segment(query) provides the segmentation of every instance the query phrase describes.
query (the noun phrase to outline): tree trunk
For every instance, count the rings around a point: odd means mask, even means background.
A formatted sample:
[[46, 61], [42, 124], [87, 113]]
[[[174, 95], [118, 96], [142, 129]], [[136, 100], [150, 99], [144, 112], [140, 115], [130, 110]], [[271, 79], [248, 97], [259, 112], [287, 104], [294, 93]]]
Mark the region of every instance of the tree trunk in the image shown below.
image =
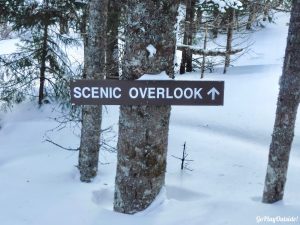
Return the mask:
[[271, 0], [265, 0], [263, 12], [263, 21], [266, 21], [268, 19], [270, 21], [271, 21], [270, 12], [271, 8], [271, 4], [273, 4], [269, 1]]
[[80, 22], [80, 30], [81, 36], [83, 40], [84, 54], [84, 64], [82, 78], [85, 79], [87, 78], [86, 70], [88, 59], [87, 61], [88, 49], [88, 39], [87, 28], [88, 18], [89, 4], [86, 4], [84, 8], [83, 9], [82, 20]]
[[59, 25], [60, 33], [61, 35], [66, 34], [70, 33], [69, 32], [68, 18], [67, 20], [67, 18], [61, 17], [59, 21]]
[[248, 4], [250, 4], [249, 11], [249, 15], [248, 20], [246, 25], [246, 29], [249, 30], [253, 29], [252, 28], [252, 25], [256, 18], [257, 8], [257, 6], [256, 1], [253, 1]]
[[119, 79], [119, 58], [118, 37], [118, 32], [120, 23], [120, 19], [121, 11], [119, 0], [109, 0], [108, 15], [107, 37], [106, 59], [106, 63], [107, 77], [109, 79]]
[[213, 11], [213, 23], [212, 34], [213, 38], [217, 38], [218, 37], [220, 22], [220, 10], [219, 12], [218, 8], [214, 8]]
[[203, 12], [201, 8], [202, 7], [198, 7], [197, 9], [196, 16], [196, 20], [195, 25], [196, 23], [196, 28], [195, 33], [198, 32], [200, 32], [201, 26], [202, 26]]
[[[89, 12], [88, 21], [89, 21], [86, 56], [85, 59], [86, 79], [104, 79], [105, 75], [105, 54], [107, 9], [108, 0], [91, 0], [89, 4]], [[89, 105], [87, 106], [83, 106], [82, 113], [82, 122], [80, 146], [79, 159], [79, 163], [78, 167], [80, 172], [80, 180], [84, 182], [89, 182], [97, 175], [98, 165], [99, 149], [101, 125], [102, 107]]]
[[[184, 30], [184, 37], [183, 44], [188, 45], [192, 45], [196, 30], [195, 27], [195, 20], [194, 22], [195, 16], [195, 7], [196, 1], [194, 0], [186, 0], [186, 14]], [[180, 74], [184, 74], [186, 72], [192, 72], [192, 52], [188, 49], [183, 51], [182, 52], [182, 58], [180, 68]]]
[[227, 70], [227, 69], [230, 65], [230, 52], [232, 52], [232, 42], [233, 36], [234, 26], [235, 10], [233, 9], [228, 9], [228, 21], [227, 36], [226, 53], [225, 58], [225, 62], [224, 69], [223, 73], [226, 74]]
[[[201, 77], [199, 78], [203, 79], [204, 77], [205, 68], [206, 60], [206, 56], [204, 53], [202, 56], [202, 60], [201, 73]], [[207, 41], [208, 31], [207, 27], [205, 28], [204, 41], [203, 46], [203, 50], [206, 51], [207, 45]]]
[[42, 52], [40, 64], [40, 77], [39, 92], [39, 96], [38, 103], [40, 107], [43, 103], [44, 97], [44, 90], [45, 80], [46, 74], [45, 76], [46, 70], [46, 61], [47, 51], [48, 33], [48, 24], [44, 25], [43, 34], [43, 39]]
[[294, 135], [294, 129], [300, 98], [300, 36], [298, 35], [300, 31], [300, 1], [294, 0], [292, 9], [286, 51], [283, 72], [280, 83], [280, 90], [278, 99], [275, 123], [270, 148], [268, 165], [263, 196], [263, 203], [272, 203], [283, 199], [284, 191], [287, 175], [288, 165], [291, 147]]
[[[164, 184], [168, 141], [169, 121], [171, 106], [126, 106], [124, 105], [120, 107], [117, 166], [114, 205], [114, 210], [123, 213], [132, 214], [143, 210], [151, 204], [160, 191]], [[164, 0], [160, 1], [146, 0], [142, 1], [138, 0], [131, 0], [127, 2], [127, 24], [125, 28], [125, 51], [122, 78], [124, 80], [131, 80], [139, 78], [142, 74], [158, 74], [164, 71], [172, 78], [174, 75], [174, 63], [176, 44], [175, 28], [177, 12], [179, 4], [179, 0]], [[156, 49], [156, 52], [149, 53], [149, 46]]]

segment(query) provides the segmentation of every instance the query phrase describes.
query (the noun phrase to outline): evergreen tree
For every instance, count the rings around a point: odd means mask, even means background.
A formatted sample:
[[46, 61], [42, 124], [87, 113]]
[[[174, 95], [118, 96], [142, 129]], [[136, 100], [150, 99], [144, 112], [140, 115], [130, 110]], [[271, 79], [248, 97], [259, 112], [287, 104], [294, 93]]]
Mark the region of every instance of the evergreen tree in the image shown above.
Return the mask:
[[[2, 67], [0, 80], [1, 84], [0, 99], [8, 104], [21, 101], [28, 96], [38, 96], [38, 102], [41, 106], [45, 99], [49, 101], [53, 99], [61, 100], [68, 98], [68, 93], [66, 90], [68, 87], [70, 78], [74, 76], [65, 49], [66, 46], [76, 45], [80, 44], [78, 40], [65, 35], [61, 35], [59, 31], [59, 26], [62, 18], [69, 13], [71, 8], [65, 6], [66, 2], [62, 2], [55, 0], [44, 0], [43, 2], [31, 1], [26, 1], [22, 4], [17, 6], [19, 10], [9, 15], [13, 23], [13, 29], [22, 33], [18, 52], [11, 55], [1, 56], [0, 61]], [[36, 87], [38, 87], [38, 93], [36, 93]]]

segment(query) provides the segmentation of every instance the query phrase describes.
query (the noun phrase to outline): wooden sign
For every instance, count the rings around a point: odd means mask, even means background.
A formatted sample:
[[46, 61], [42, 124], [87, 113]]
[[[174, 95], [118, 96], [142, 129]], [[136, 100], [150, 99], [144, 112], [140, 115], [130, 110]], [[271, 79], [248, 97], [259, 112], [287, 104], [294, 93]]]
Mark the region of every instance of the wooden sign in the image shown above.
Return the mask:
[[201, 105], [214, 106], [223, 105], [224, 101], [224, 81], [188, 81], [144, 80], [140, 81], [136, 80], [135, 81], [105, 80], [76, 80], [71, 82], [71, 103], [78, 105]]

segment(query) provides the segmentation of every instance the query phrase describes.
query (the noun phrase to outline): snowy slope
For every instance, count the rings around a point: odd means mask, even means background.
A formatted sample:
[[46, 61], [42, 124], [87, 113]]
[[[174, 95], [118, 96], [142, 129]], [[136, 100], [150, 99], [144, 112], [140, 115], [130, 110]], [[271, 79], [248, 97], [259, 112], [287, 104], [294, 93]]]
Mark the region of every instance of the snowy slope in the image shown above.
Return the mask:
[[[278, 81], [281, 71], [287, 32], [288, 17], [282, 15], [277, 24], [269, 24], [266, 28], [252, 35], [254, 42], [253, 51], [239, 59], [226, 75], [222, 75], [222, 68], [216, 69], [214, 73], [205, 75], [207, 80], [225, 80], [225, 105], [221, 107], [185, 107], [177, 106], [172, 108], [169, 142], [169, 154], [165, 188], [153, 204], [145, 211], [132, 216], [119, 214], [112, 211], [116, 158], [116, 154], [102, 151], [100, 157], [101, 162], [98, 177], [90, 184], [80, 183], [76, 166], [79, 153], [62, 150], [44, 141], [45, 132], [57, 126], [49, 117], [59, 116], [49, 105], [40, 111], [30, 103], [19, 105], [11, 112], [0, 115], [2, 128], [0, 134], [0, 223], [4, 225], [119, 225], [163, 225], [186, 224], [191, 225], [208, 224], [253, 225], [266, 216], [293, 216], [298, 218], [296, 224], [300, 224], [300, 182], [299, 178], [300, 166], [300, 123], [298, 118], [291, 158], [285, 197], [284, 201], [271, 205], [267, 205], [260, 202], [267, 162], [268, 148], [270, 142], [275, 113], [278, 90]], [[47, 132], [47, 136], [60, 144], [74, 148], [78, 147], [80, 139], [74, 134], [74, 129], [70, 127], [58, 132]], [[104, 110], [104, 128], [113, 124], [117, 132], [118, 106], [111, 106]], [[188, 165], [192, 171], [180, 171], [180, 162], [171, 155], [180, 156], [185, 140], [189, 159], [195, 160]], [[176, 77], [180, 80], [194, 80], [199, 78], [199, 72]], [[13, 40], [0, 43], [8, 49], [13, 49]], [[79, 133], [76, 127], [75, 133]]]

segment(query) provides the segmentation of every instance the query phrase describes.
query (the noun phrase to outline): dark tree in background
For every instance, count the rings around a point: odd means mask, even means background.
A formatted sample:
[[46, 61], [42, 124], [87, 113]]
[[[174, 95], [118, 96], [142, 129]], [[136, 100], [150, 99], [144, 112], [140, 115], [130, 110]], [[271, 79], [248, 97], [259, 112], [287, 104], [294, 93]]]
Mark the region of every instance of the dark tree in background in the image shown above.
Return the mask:
[[[71, 64], [66, 53], [65, 48], [69, 46], [79, 45], [79, 41], [75, 38], [60, 34], [60, 25], [63, 17], [70, 22], [71, 18], [65, 15], [71, 15], [75, 10], [70, 1], [45, 0], [41, 2], [33, 1], [13, 1], [6, 12], [8, 17], [7, 21], [11, 23], [13, 30], [20, 33], [20, 42], [18, 51], [12, 54], [0, 56], [0, 75], [3, 74], [0, 78], [0, 100], [8, 104], [18, 103], [25, 99], [29, 96], [38, 98], [38, 104], [41, 106], [46, 98], [48, 102], [55, 99], [61, 102], [68, 100], [68, 87], [71, 77], [75, 78], [74, 71], [70, 68]], [[34, 89], [38, 85], [38, 92]], [[68, 2], [68, 7], [65, 6]]]
[[[131, 214], [141, 211], [149, 206], [158, 194], [164, 184], [165, 176], [168, 140], [169, 121], [171, 106], [124, 106], [120, 106], [117, 166], [115, 189], [114, 211]], [[174, 74], [174, 62], [176, 43], [175, 27], [179, 1], [175, 0], [163, 0], [159, 1], [149, 0], [129, 0], [126, 5], [127, 23], [125, 27], [125, 53], [124, 57], [122, 79], [125, 80], [133, 80], [138, 78], [145, 74], [159, 74], [164, 71], [172, 78]]]
[[277, 103], [277, 107], [275, 123], [270, 148], [268, 165], [263, 196], [263, 203], [272, 203], [283, 199], [285, 183], [286, 183], [288, 166], [290, 153], [294, 135], [295, 124], [300, 98], [300, 0], [294, 0], [293, 2], [291, 17], [284, 63], [283, 74], [280, 81], [280, 90]]
[[[196, 12], [195, 14], [196, 6], [196, 0], [186, 0], [185, 5], [186, 3], [186, 13], [184, 25], [184, 33], [183, 44], [185, 45], [189, 45], [191, 46], [195, 37], [196, 32], [196, 28], [195, 23], [196, 23], [195, 18]], [[182, 57], [180, 67], [180, 74], [184, 74], [186, 72], [192, 72], [193, 69], [192, 64], [192, 53], [191, 49], [184, 49], [182, 52]]]
[[231, 8], [229, 9], [228, 9], [226, 13], [227, 13], [226, 18], [227, 16], [227, 35], [226, 48], [225, 63], [223, 73], [225, 74], [227, 71], [227, 69], [230, 65], [230, 53], [232, 50], [232, 46], [233, 36], [234, 28], [235, 10]]
[[119, 38], [119, 31], [121, 16], [121, 2], [118, 0], [109, 0], [108, 11], [107, 32], [107, 36], [106, 57], [106, 64], [107, 78], [110, 79], [119, 79], [119, 42], [118, 44]]
[[[106, 37], [107, 13], [108, 0], [91, 0], [89, 4], [88, 19], [88, 25], [87, 48], [85, 52], [85, 67], [86, 79], [93, 79], [97, 80], [105, 78], [105, 59]], [[87, 105], [82, 107], [82, 123], [80, 145], [79, 162], [78, 166], [80, 173], [80, 180], [84, 182], [89, 182], [96, 176], [98, 168], [98, 162], [100, 143], [100, 138], [102, 114], [102, 106], [95, 106]]]

